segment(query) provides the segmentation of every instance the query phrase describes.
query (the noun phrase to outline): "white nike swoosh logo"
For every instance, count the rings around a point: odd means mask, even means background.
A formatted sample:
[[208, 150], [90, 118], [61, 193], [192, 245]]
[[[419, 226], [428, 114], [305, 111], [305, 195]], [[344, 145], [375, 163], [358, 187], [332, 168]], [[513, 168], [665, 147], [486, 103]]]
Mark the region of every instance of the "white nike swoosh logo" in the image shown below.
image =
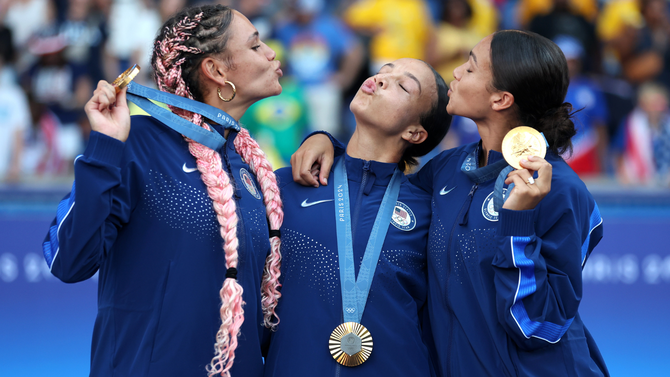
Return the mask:
[[185, 162], [182, 168], [184, 172], [189, 173], [190, 173], [194, 172], [198, 170], [196, 166], [196, 168], [189, 168], [185, 165], [187, 164]]
[[323, 200], [312, 202], [308, 202], [308, 199], [306, 199], [301, 203], [301, 207], [305, 208], [318, 204], [322, 203], [327, 202], [333, 201], [334, 199]]
[[440, 190], [439, 194], [441, 195], [445, 195], [449, 193], [457, 187], [455, 186], [450, 189], [445, 191], [446, 187], [446, 185], [444, 188]]

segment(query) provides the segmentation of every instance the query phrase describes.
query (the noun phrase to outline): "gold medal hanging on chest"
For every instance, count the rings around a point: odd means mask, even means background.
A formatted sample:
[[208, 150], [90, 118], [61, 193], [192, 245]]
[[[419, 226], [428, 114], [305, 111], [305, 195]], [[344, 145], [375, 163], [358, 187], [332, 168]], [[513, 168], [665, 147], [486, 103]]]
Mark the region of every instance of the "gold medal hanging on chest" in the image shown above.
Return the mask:
[[140, 67], [136, 64], [129, 68], [120, 75], [114, 80], [112, 84], [115, 88], [117, 93], [130, 83], [140, 71]]
[[330, 352], [333, 357], [339, 364], [350, 367], [354, 367], [362, 364], [370, 357], [373, 347], [373, 340], [369, 331], [361, 324], [354, 322], [346, 322], [335, 328], [329, 339], [329, 346]]
[[520, 160], [529, 156], [536, 156], [544, 158], [546, 154], [546, 141], [542, 134], [533, 128], [525, 126], [522, 126], [511, 129], [505, 136], [502, 143], [502, 153], [507, 163], [516, 169], [522, 169], [519, 163]]

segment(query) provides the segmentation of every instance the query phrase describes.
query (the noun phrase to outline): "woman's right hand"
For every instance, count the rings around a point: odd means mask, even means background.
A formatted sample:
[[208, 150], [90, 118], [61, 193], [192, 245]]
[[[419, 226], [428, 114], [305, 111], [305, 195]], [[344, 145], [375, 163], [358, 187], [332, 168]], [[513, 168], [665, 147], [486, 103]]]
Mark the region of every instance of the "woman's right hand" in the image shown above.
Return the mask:
[[127, 88], [123, 89], [117, 94], [114, 86], [102, 79], [93, 94], [92, 98], [87, 102], [84, 108], [91, 125], [91, 129], [124, 142], [127, 140], [130, 129], [130, 115], [126, 100], [126, 94]]
[[328, 136], [321, 134], [317, 134], [308, 138], [292, 156], [290, 161], [292, 168], [294, 181], [304, 186], [310, 186], [319, 187], [319, 183], [327, 186], [327, 181], [334, 158], [334, 148]]

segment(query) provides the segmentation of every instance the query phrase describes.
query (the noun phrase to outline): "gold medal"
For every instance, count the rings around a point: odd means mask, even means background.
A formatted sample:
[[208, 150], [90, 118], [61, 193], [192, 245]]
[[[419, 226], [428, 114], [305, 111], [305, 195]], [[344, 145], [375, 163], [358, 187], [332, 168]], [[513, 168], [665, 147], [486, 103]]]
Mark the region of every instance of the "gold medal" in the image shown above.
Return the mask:
[[140, 67], [136, 64], [129, 68], [120, 75], [114, 80], [112, 84], [115, 88], [118, 94], [123, 88], [129, 84], [140, 71]]
[[354, 322], [346, 322], [335, 328], [329, 339], [329, 348], [331, 354], [336, 361], [342, 365], [350, 367], [354, 367], [362, 364], [370, 357], [373, 346], [373, 341], [370, 332], [361, 324]]
[[533, 128], [525, 126], [522, 126], [511, 129], [505, 136], [502, 143], [502, 153], [507, 163], [516, 169], [522, 169], [519, 163], [520, 160], [529, 156], [536, 156], [544, 158], [546, 154], [546, 142], [544, 138], [538, 131]]

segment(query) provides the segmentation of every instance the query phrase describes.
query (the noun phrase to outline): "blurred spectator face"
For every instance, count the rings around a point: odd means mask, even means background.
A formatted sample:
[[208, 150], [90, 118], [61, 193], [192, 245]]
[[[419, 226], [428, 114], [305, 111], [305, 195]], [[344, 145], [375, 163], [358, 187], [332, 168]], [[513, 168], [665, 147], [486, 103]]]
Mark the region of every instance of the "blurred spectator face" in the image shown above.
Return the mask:
[[647, 114], [652, 125], [657, 125], [662, 117], [668, 110], [668, 96], [667, 91], [658, 85], [652, 84], [647, 84], [642, 86], [640, 90], [638, 104], [641, 109]]
[[81, 21], [86, 19], [89, 14], [90, 0], [69, 0], [68, 5], [68, 19], [76, 21]]
[[160, 0], [159, 9], [160, 14], [163, 21], [165, 21], [185, 7], [186, 3], [186, 0]]
[[[225, 55], [232, 57], [232, 68], [226, 71], [227, 79], [237, 85], [237, 101], [254, 100], [280, 94], [282, 89], [278, 81], [280, 75], [278, 71], [280, 65], [279, 61], [274, 60], [276, 55], [272, 49], [262, 42], [256, 33], [256, 29], [246, 17], [235, 10], [234, 15], [230, 28], [230, 37]], [[224, 97], [232, 96], [232, 90], [227, 94], [223, 93]], [[231, 88], [226, 88], [227, 92]]]
[[295, 7], [296, 19], [299, 23], [304, 24], [309, 23], [314, 17], [320, 13], [323, 8], [324, 4], [323, 0], [296, 0], [294, 7]]
[[556, 37], [554, 41], [564, 54], [567, 61], [569, 72], [569, 76], [572, 78], [578, 76], [581, 72], [582, 65], [581, 60], [584, 55], [584, 50], [579, 40], [570, 36], [560, 35]]
[[474, 47], [468, 60], [463, 64], [455, 69], [453, 73], [455, 79], [450, 83], [449, 100], [447, 110], [450, 115], [458, 115], [475, 120], [482, 119], [488, 112], [490, 108], [490, 102], [492, 83], [492, 73], [490, 65], [491, 61], [491, 45], [492, 35], [489, 35], [481, 41]]
[[366, 80], [356, 94], [350, 105], [350, 109], [356, 118], [357, 124], [368, 124], [384, 130], [391, 134], [396, 134], [403, 131], [408, 125], [419, 124], [421, 115], [427, 112], [437, 100], [437, 91], [434, 75], [431, 70], [424, 62], [414, 59], [400, 59], [382, 67], [378, 74]]
[[464, 27], [471, 17], [472, 15], [472, 10], [469, 5], [465, 0], [449, 0], [445, 5], [443, 13], [443, 21], [455, 26]]
[[566, 11], [569, 10], [570, 6], [570, 1], [568, 0], [554, 0], [554, 9], [558, 10], [562, 10]]
[[664, 21], [667, 17], [667, 4], [665, 0], [648, 0], [642, 2], [642, 13], [645, 20], [647, 24], [651, 27], [658, 25]]

